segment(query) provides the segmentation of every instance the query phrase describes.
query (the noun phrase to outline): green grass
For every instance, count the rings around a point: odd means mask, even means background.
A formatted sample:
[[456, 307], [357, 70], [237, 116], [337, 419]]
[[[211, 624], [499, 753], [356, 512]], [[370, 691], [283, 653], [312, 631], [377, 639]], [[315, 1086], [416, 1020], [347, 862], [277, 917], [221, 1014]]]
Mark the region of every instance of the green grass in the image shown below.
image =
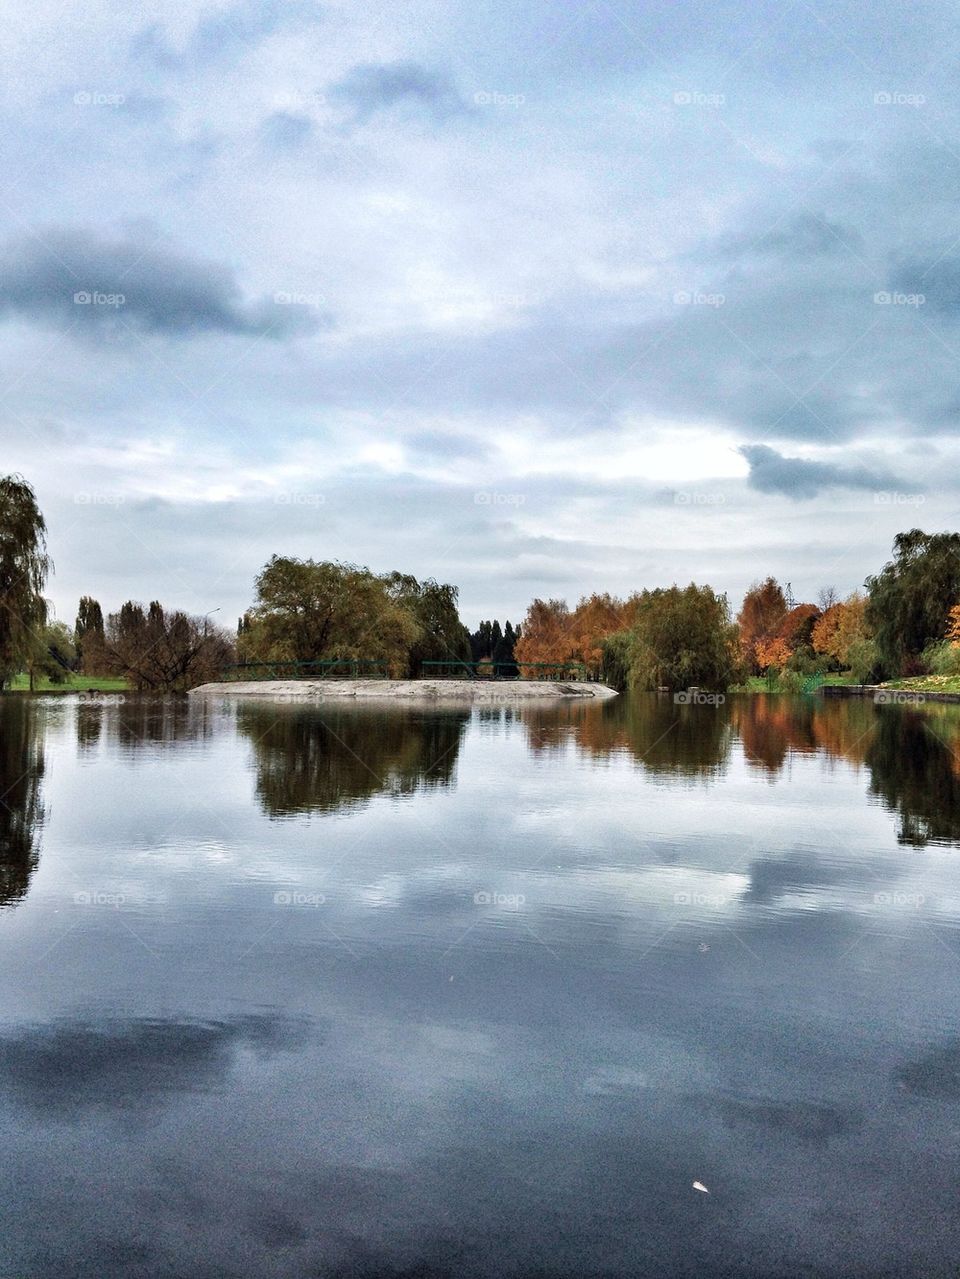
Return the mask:
[[937, 692], [960, 693], [960, 675], [928, 675], [918, 676], [888, 681], [880, 687], [898, 690], [916, 692]]
[[[37, 678], [34, 691], [46, 693], [53, 692], [65, 693], [81, 691], [114, 692], [128, 691], [129, 685], [123, 677], [101, 677], [70, 673], [64, 684], [54, 684], [44, 678]], [[21, 674], [11, 679], [8, 689], [15, 692], [29, 692], [29, 677], [25, 674]]]

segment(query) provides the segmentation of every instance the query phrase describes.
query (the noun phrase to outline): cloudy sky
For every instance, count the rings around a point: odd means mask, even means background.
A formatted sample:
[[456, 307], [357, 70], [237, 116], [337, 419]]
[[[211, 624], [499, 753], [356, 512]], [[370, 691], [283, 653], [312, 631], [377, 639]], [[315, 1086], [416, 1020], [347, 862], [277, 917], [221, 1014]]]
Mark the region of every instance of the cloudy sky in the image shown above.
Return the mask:
[[846, 593], [882, 564], [899, 528], [957, 528], [960, 319], [960, 139], [955, 70], [959, 23], [953, 6], [783, 2], [430, 3], [349, 5], [339, 0], [156, 0], [146, 8], [99, 0], [8, 0], [1, 33], [0, 465], [33, 481], [47, 517], [56, 572], [49, 594], [69, 621], [83, 592], [114, 609], [127, 596], [233, 617], [250, 602], [254, 574], [272, 552], [349, 560], [458, 582], [464, 618], [521, 616], [532, 596], [632, 590], [692, 578], [728, 591], [735, 606], [750, 580], [773, 572], [806, 598], [828, 583]]

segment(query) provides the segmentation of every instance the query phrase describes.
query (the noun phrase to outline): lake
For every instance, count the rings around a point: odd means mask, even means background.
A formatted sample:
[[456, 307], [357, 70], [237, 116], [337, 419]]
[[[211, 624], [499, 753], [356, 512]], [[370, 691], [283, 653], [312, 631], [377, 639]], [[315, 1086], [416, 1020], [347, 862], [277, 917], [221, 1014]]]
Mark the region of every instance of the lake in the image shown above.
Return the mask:
[[960, 1245], [960, 708], [879, 706], [863, 701], [738, 696], [715, 708], [647, 695], [603, 704], [475, 710], [222, 705], [176, 699], [5, 698], [0, 706], [0, 1129], [3, 1153], [0, 1274], [6, 1277], [420, 1276], [955, 1275]]

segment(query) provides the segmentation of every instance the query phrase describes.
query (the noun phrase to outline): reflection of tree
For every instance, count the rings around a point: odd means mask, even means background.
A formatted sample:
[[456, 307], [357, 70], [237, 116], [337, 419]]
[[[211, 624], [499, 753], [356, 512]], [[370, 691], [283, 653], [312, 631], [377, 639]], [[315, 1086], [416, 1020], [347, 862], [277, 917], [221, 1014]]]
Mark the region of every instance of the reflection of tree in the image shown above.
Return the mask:
[[81, 750], [92, 750], [103, 735], [109, 749], [132, 755], [139, 753], [145, 748], [167, 745], [177, 742], [202, 740], [212, 736], [213, 709], [205, 700], [173, 695], [105, 694], [101, 698], [83, 699], [78, 703], [76, 718], [77, 743]]
[[43, 737], [36, 704], [28, 698], [8, 697], [0, 705], [0, 905], [17, 902], [26, 896], [32, 874], [38, 863], [39, 843], [38, 838], [44, 815], [41, 794], [41, 782], [44, 772]]
[[843, 700], [781, 697], [765, 695], [750, 695], [731, 698], [731, 711], [733, 722], [742, 741], [748, 763], [772, 773], [780, 772], [789, 753], [811, 754], [820, 753], [832, 759], [842, 758], [854, 763], [863, 763], [875, 726], [874, 705], [861, 699]]
[[78, 706], [76, 716], [76, 727], [77, 743], [81, 752], [93, 751], [100, 741], [102, 728], [103, 712], [102, 706], [81, 701]]
[[407, 795], [423, 787], [449, 786], [470, 712], [453, 710], [424, 714], [399, 706], [380, 713], [372, 709], [314, 708], [240, 705], [237, 724], [254, 745], [259, 801], [270, 816], [338, 809], [360, 803], [381, 792]]
[[[884, 707], [877, 715], [877, 731], [866, 759], [872, 774], [871, 791], [900, 816], [899, 843], [921, 848], [930, 842], [960, 842], [960, 779], [957, 775], [957, 752], [949, 746], [943, 722], [922, 713], [895, 707]], [[953, 720], [954, 733], [958, 724]]]
[[579, 748], [598, 758], [628, 751], [649, 773], [706, 776], [721, 773], [728, 757], [732, 733], [727, 706], [677, 704], [667, 695], [642, 694], [622, 697], [590, 705], [572, 704], [560, 708], [524, 709], [523, 716], [531, 749], [537, 752], [558, 748], [572, 736]]

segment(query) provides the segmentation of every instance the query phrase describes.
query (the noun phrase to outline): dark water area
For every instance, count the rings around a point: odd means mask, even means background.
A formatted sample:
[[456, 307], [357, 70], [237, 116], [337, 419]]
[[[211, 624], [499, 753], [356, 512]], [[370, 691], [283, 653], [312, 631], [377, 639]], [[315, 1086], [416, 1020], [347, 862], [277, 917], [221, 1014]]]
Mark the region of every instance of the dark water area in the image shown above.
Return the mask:
[[955, 1276], [960, 1244], [960, 709], [751, 696], [712, 708], [649, 696], [601, 704], [473, 710], [311, 708], [142, 699], [6, 698], [0, 705], [0, 1276], [6, 1277], [441, 1276]]

